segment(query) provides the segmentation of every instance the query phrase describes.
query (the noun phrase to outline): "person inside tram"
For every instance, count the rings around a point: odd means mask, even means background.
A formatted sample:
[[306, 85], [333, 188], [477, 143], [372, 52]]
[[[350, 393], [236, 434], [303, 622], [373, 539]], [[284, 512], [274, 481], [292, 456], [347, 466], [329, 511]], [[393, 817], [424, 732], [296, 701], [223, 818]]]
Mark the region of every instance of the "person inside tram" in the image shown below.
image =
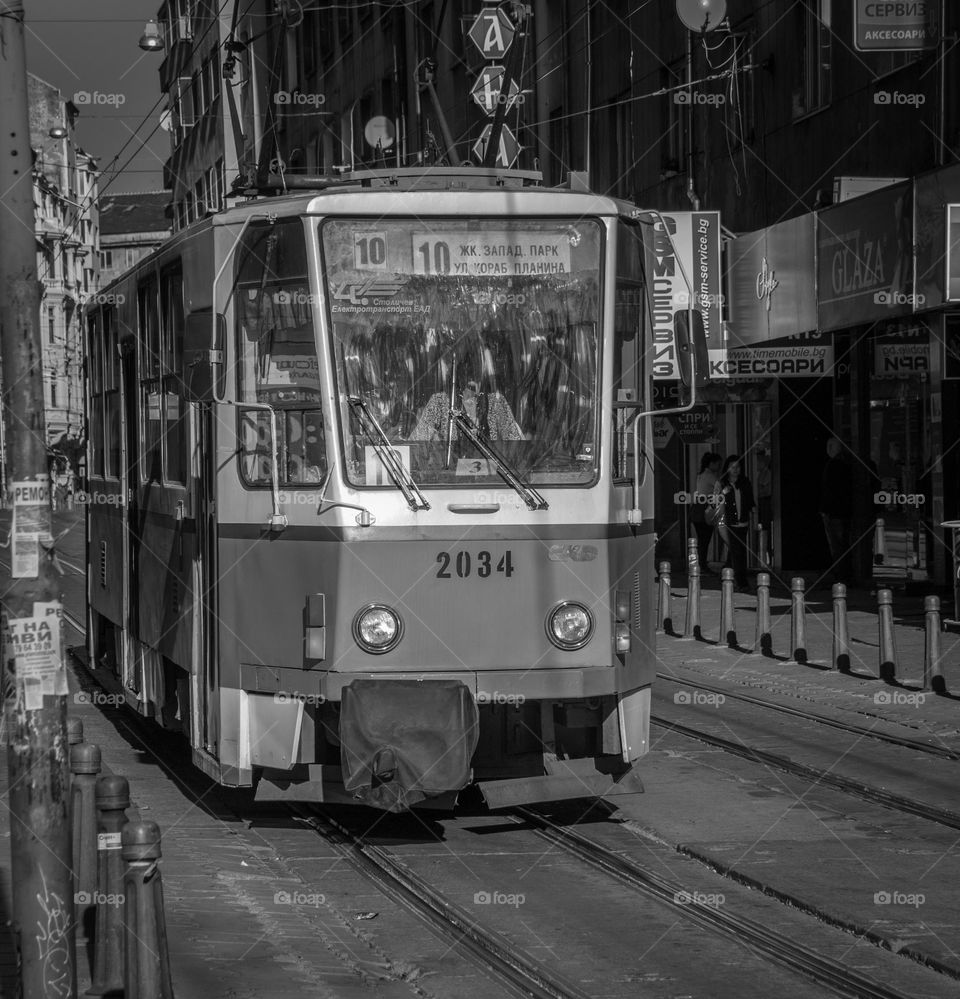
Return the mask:
[[[478, 380], [470, 379], [465, 384], [459, 398], [459, 409], [467, 416], [481, 438], [485, 440], [523, 440], [523, 434], [506, 399], [500, 392], [481, 392]], [[435, 392], [421, 411], [414, 427], [409, 436], [410, 440], [433, 442], [446, 442], [450, 412], [450, 392]], [[452, 428], [452, 439], [456, 440], [460, 437], [456, 424]]]

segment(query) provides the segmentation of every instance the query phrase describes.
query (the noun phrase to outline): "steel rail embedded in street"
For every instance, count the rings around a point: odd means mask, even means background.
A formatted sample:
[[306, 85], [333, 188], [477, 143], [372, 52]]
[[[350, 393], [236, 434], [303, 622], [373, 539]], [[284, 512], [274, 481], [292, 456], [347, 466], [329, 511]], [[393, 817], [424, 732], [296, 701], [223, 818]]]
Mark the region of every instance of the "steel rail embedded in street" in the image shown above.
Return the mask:
[[[840, 963], [821, 956], [811, 949], [750, 919], [696, 901], [696, 897], [680, 884], [670, 882], [569, 828], [556, 824], [530, 808], [523, 807], [516, 810], [517, 817], [535, 827], [537, 833], [559, 848], [648, 896], [673, 907], [684, 917], [712, 930], [732, 937], [743, 946], [762, 952], [765, 957], [836, 991], [860, 999], [910, 999], [904, 995], [852, 970]], [[678, 895], [685, 895], [690, 901], [677, 902]]]
[[[695, 680], [697, 688], [713, 693], [723, 694], [727, 699], [734, 699], [837, 729], [855, 735], [868, 737], [894, 745], [950, 760], [960, 760], [960, 754], [948, 748], [906, 737], [893, 735], [862, 726], [855, 725], [804, 710], [735, 691], [728, 687], [720, 687], [704, 683], [699, 678]], [[693, 679], [683, 680], [669, 674], [657, 673], [656, 679], [676, 683], [694, 683]]]

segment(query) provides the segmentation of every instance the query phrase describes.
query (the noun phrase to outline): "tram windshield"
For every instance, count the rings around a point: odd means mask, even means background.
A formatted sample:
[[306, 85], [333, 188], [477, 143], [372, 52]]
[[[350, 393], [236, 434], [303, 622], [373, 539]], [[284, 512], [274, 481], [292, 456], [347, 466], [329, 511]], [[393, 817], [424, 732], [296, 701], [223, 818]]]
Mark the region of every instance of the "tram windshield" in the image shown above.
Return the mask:
[[586, 485], [598, 474], [598, 377], [601, 227], [591, 220], [469, 219], [393, 219], [329, 219], [320, 224], [324, 275], [337, 371], [348, 478], [355, 485], [384, 485], [392, 482], [359, 411], [371, 413], [413, 480], [424, 485], [462, 485], [501, 481], [496, 467], [460, 429], [457, 416], [466, 417], [476, 436], [494, 448], [514, 473], [530, 484]]

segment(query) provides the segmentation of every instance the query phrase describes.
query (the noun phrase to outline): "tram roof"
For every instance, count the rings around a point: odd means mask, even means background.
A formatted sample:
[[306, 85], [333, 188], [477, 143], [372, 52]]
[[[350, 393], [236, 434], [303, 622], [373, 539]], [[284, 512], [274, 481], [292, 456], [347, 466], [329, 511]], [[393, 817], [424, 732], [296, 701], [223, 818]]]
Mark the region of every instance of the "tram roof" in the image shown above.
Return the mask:
[[413, 214], [415, 210], [408, 205], [412, 195], [431, 193], [429, 208], [420, 203], [416, 207], [416, 214], [463, 214], [465, 195], [482, 197], [476, 204], [476, 211], [506, 212], [515, 211], [519, 214], [553, 215], [570, 213], [580, 215], [612, 215], [634, 207], [608, 196], [569, 187], [543, 187], [539, 172], [491, 170], [480, 168], [429, 167], [355, 172], [338, 177], [288, 178], [288, 193], [277, 197], [261, 198], [241, 203], [214, 217], [214, 225], [234, 224], [248, 215], [267, 212], [283, 215], [340, 213]]

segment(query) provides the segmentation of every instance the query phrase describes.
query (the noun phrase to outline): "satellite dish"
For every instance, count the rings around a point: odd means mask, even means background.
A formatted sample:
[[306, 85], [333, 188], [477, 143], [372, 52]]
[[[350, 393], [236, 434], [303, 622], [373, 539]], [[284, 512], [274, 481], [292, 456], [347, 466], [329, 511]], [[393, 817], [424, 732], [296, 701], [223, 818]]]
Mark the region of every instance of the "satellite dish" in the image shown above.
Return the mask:
[[690, 30], [698, 32], [708, 32], [717, 28], [723, 20], [726, 14], [726, 0], [676, 0], [677, 14], [685, 26]]
[[390, 147], [394, 142], [396, 134], [394, 123], [387, 116], [373, 116], [367, 123], [364, 129], [364, 136], [367, 143], [372, 147], [386, 149]]

